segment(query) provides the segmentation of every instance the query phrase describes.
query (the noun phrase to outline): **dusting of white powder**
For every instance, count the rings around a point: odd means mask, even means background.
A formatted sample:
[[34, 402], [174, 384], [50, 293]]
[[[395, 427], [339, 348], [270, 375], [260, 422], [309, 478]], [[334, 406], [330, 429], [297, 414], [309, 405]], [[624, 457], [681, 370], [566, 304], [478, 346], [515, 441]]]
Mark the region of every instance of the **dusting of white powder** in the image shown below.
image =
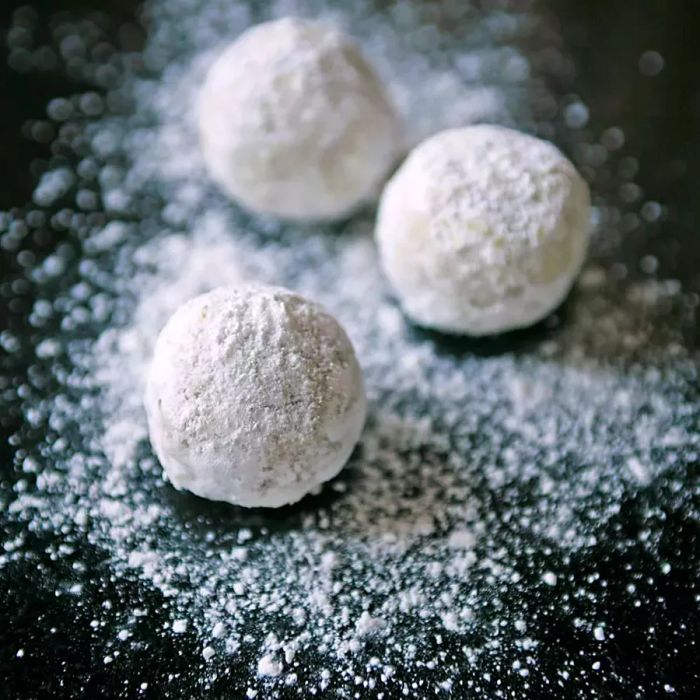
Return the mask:
[[[215, 47], [222, 47], [252, 23], [247, 6], [230, 0], [155, 0], [149, 4], [152, 30], [139, 57], [113, 55], [110, 63], [120, 80], [81, 53], [70, 69], [106, 92], [105, 99], [59, 99], [49, 104], [50, 123], [61, 127], [56, 144], [77, 154], [74, 167], [62, 164], [39, 182], [34, 213], [1, 216], [2, 244], [7, 248], [47, 223], [74, 236], [27, 270], [38, 297], [27, 319], [37, 336], [32, 379], [12, 390], [29, 429], [45, 436], [35, 450], [16, 435], [18, 479], [11, 497], [0, 504], [17, 527], [2, 541], [0, 568], [25, 557], [25, 530], [63, 540], [54, 556], [70, 557], [70, 538], [84, 538], [106, 555], [105, 569], [93, 574], [133, 580], [158, 592], [171, 626], [162, 633], [196, 639], [191, 675], [206, 689], [218, 673], [239, 696], [424, 695], [484, 691], [531, 682], [544, 653], [540, 625], [546, 612], [584, 628], [597, 647], [614, 634], [599, 605], [590, 620], [575, 616], [571, 608], [580, 597], [602, 596], [593, 578], [572, 580], [568, 562], [593, 546], [626, 500], [655, 484], [663, 484], [688, 509], [681, 467], [700, 452], [693, 387], [697, 385], [697, 358], [680, 333], [698, 304], [675, 280], [631, 279], [609, 258], [631, 213], [622, 202], [606, 202], [595, 213], [604, 234], [593, 240], [591, 258], [563, 318], [534, 334], [526, 347], [453, 346], [415, 332], [388, 297], [372, 242], [372, 219], [361, 217], [339, 231], [278, 226], [244, 216], [209, 185], [198, 149], [192, 106]], [[244, 278], [288, 287], [323, 304], [345, 326], [365, 373], [370, 416], [355, 458], [322, 492], [269, 519], [176, 494], [161, 478], [161, 468], [148, 447], [141, 393], [157, 335], [173, 311], [190, 297]], [[469, 37], [437, 39], [432, 3], [397, 3], [384, 15], [363, 1], [330, 12], [330, 21], [359, 39], [404, 119], [409, 144], [434, 132], [478, 119], [549, 133], [552, 125], [532, 119], [528, 59], [515, 46], [533, 30], [532, 22], [505, 10], [475, 12], [468, 3], [452, 4], [443, 25], [470, 25]], [[556, 691], [600, 661], [578, 656], [546, 682]], [[320, 14], [317, 2], [284, 0], [259, 19]], [[576, 163], [590, 178], [599, 143], [575, 142]], [[658, 530], [649, 528], [636, 542], [657, 557]], [[114, 645], [136, 645], [121, 619], [113, 632]], [[630, 604], [643, 601], [642, 582], [629, 571]], [[3, 330], [0, 345], [12, 357], [22, 344]], [[127, 619], [134, 622], [155, 614], [136, 602]], [[626, 185], [632, 185], [629, 162], [619, 161]], [[90, 626], [106, 625], [107, 602]], [[86, 47], [96, 33], [72, 34]], [[113, 662], [117, 647], [95, 656]], [[56, 390], [39, 391], [44, 376]], [[660, 511], [650, 499], [649, 517]]]

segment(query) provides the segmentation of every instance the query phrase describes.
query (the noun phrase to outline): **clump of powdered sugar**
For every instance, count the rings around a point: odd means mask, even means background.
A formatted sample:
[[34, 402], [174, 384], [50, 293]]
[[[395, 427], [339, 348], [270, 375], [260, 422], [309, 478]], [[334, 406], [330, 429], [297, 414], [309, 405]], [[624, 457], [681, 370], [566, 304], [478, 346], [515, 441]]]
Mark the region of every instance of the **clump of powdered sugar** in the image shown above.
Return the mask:
[[[386, 292], [372, 242], [372, 219], [363, 216], [339, 230], [287, 228], [247, 217], [224, 201], [205, 180], [189, 106], [214, 47], [229, 41], [253, 21], [248, 6], [228, 0], [159, 0], [149, 3], [152, 31], [140, 55], [109, 54], [106, 74], [80, 49], [98, 29], [68, 31], [59, 40], [71, 66], [107, 92], [105, 98], [52, 103], [49, 123], [57, 130], [56, 147], [72, 154], [76, 165], [40, 181], [35, 208], [1, 217], [2, 245], [27, 263], [24, 279], [37, 293], [28, 317], [37, 359], [26, 381], [3, 385], [3, 400], [21, 408], [28, 431], [43, 435], [37, 446], [18, 433], [15, 489], [2, 499], [9, 522], [0, 568], [24, 557], [27, 532], [85, 540], [105, 553], [105, 569], [83, 575], [132, 579], [161, 593], [167, 623], [161, 634], [194, 638], [196, 654], [189, 671], [199, 686], [241, 696], [422, 695], [513, 690], [523, 694], [541, 671], [548, 641], [541, 620], [558, 614], [596, 644], [616, 638], [600, 604], [590, 616], [574, 611], [579, 597], [599, 595], [595, 573], [582, 578], [571, 563], [594, 547], [629, 498], [649, 492], [649, 517], [663, 509], [653, 500], [654, 489], [668, 488], [684, 507], [683, 465], [699, 454], [696, 356], [681, 334], [698, 302], [674, 280], [635, 277], [611, 261], [634, 214], [615, 202], [600, 202], [596, 213], [602, 233], [565, 312], [523, 339], [472, 344], [426, 335], [410, 327]], [[326, 305], [348, 331], [364, 371], [369, 402], [369, 422], [347, 470], [320, 493], [272, 518], [179, 496], [160, 480], [161, 469], [147, 446], [141, 393], [157, 332], [184, 299], [242, 278], [287, 286]], [[527, 58], [514, 45], [532, 29], [532, 17], [454, 2], [441, 18], [432, 3], [397, 3], [385, 14], [360, 1], [350, 10], [330, 5], [327, 16], [361, 39], [405, 117], [413, 140], [476, 116], [544, 132], [552, 126], [533, 118]], [[39, 262], [20, 255], [28, 231], [46, 231], [48, 223], [72, 236]], [[139, 605], [120, 623], [104, 661], [133, 641], [129, 632], [147, 613]], [[588, 672], [596, 661], [584, 653], [543, 684], [555, 688]], [[286, 14], [316, 15], [322, 3], [301, 0], [277, 3], [255, 21]], [[574, 138], [576, 164], [590, 176], [601, 161], [595, 143]], [[439, 21], [469, 24], [468, 39], [436, 34]], [[660, 534], [650, 526], [638, 539], [654, 558]], [[22, 341], [7, 330], [0, 341], [9, 356], [18, 356]], [[644, 598], [635, 571], [628, 571], [631, 601]], [[24, 44], [10, 48], [15, 64], [24, 65]], [[629, 162], [620, 170], [632, 186]]]

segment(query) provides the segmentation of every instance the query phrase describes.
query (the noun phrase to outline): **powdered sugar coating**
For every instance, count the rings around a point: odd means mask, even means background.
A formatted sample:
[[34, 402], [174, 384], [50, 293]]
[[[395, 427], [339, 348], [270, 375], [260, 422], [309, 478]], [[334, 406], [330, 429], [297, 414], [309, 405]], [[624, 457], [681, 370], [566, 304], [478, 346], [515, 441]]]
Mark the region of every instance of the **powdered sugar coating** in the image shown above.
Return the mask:
[[481, 125], [441, 132], [417, 147], [387, 186], [383, 195], [377, 228], [383, 266], [408, 315], [420, 324], [444, 331], [477, 335], [496, 333], [530, 325], [550, 313], [566, 296], [583, 262], [587, 246], [590, 211], [588, 187], [571, 164], [554, 145], [504, 127]]
[[224, 51], [209, 70], [199, 101], [199, 128], [204, 157], [211, 174], [225, 192], [251, 210], [286, 218], [307, 220], [340, 218], [376, 193], [399, 150], [399, 122], [381, 83], [358, 49], [347, 37], [331, 26], [315, 21], [288, 18], [255, 26]]
[[308, 492], [339, 473], [358, 440], [367, 411], [362, 378], [351, 343], [338, 323], [318, 306], [285, 289], [255, 285], [237, 287], [223, 287], [194, 298], [179, 308], [159, 335], [146, 387], [145, 404], [152, 444], [172, 484], [201, 496], [245, 506], [277, 507], [300, 500]]

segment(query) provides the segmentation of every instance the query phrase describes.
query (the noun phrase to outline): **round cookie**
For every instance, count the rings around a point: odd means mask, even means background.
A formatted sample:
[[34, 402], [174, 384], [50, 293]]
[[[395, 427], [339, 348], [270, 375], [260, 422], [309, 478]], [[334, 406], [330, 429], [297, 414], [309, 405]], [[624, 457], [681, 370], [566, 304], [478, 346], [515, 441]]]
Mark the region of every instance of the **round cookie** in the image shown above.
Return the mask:
[[220, 288], [190, 300], [177, 310], [159, 335], [146, 385], [145, 404], [152, 445], [169, 479], [177, 489], [186, 489], [202, 497], [250, 507], [275, 507], [298, 501], [308, 492], [336, 475], [343, 467], [359, 438], [367, 410], [361, 371], [349, 339], [336, 320], [316, 304], [282, 288], [253, 285]]
[[589, 236], [590, 202], [588, 187], [572, 165], [554, 145], [513, 130], [496, 126], [480, 125], [441, 132], [418, 145], [386, 186], [381, 201], [376, 232], [382, 266], [408, 316], [420, 325], [450, 333], [481, 335], [497, 333], [531, 325], [555, 309], [566, 296], [584, 261]]
[[342, 218], [362, 203], [376, 196], [399, 150], [400, 130], [397, 116], [378, 77], [352, 41], [334, 27], [316, 21], [289, 18], [261, 24], [243, 33], [211, 66], [202, 89], [198, 109], [199, 131], [205, 162], [212, 177], [228, 195], [252, 211], [295, 220], [329, 220]]

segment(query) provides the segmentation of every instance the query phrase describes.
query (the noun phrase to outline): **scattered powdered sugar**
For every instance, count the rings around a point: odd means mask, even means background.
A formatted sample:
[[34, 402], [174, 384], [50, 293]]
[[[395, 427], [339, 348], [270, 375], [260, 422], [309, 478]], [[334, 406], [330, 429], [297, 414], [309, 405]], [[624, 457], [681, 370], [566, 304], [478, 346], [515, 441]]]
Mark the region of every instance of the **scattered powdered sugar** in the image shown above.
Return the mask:
[[174, 633], [178, 634], [186, 632], [187, 626], [187, 619], [178, 619], [172, 622], [172, 629]]
[[[204, 690], [216, 682], [236, 696], [419, 695], [529, 687], [545, 652], [539, 633], [543, 601], [558, 595], [555, 614], [571, 618], [598, 647], [616, 634], [596, 610], [589, 620], [570, 612], [597, 580], [575, 578], [570, 561], [593, 548], [628, 499], [664, 487], [684, 502], [683, 466], [699, 455], [697, 358], [681, 335], [698, 303], [677, 281], [635, 277], [609, 261], [627, 213], [616, 202], [600, 202], [592, 258], [564, 310], [537, 329], [502, 340], [468, 341], [431, 335], [409, 326], [390, 297], [378, 267], [369, 214], [337, 227], [292, 227], [249, 217], [224, 200], [205, 177], [189, 109], [212, 51], [255, 21], [286, 14], [316, 15], [323, 6], [313, 0], [276, 3], [269, 15], [229, 0], [155, 0], [148, 5], [151, 27], [147, 45], [140, 54], [114, 53], [93, 64], [76, 44], [97, 41], [86, 29], [64, 33], [58, 53], [84, 56], [66, 63], [105, 92], [49, 104], [57, 150], [72, 154], [41, 178], [34, 196], [37, 208], [1, 217], [2, 247], [19, 251], [25, 232], [52, 226], [71, 235], [44, 259], [25, 267], [37, 299], [29, 315], [36, 358], [26, 380], [1, 399], [21, 406], [28, 433], [43, 435], [36, 447], [23, 433], [15, 435], [17, 479], [5, 507], [12, 522], [0, 556], [0, 568], [24, 556], [26, 531], [85, 539], [106, 553], [108, 575], [137, 580], [160, 591], [171, 624], [163, 634], [194, 635], [198, 646], [191, 670]], [[347, 329], [363, 368], [370, 407], [368, 424], [349, 466], [319, 494], [273, 514], [227, 507], [176, 493], [164, 483], [147, 441], [141, 388], [157, 334], [173, 310], [192, 295], [244, 279], [287, 286], [325, 305]], [[528, 59], [515, 45], [532, 30], [533, 17], [497, 9], [477, 11], [469, 3], [447, 3], [444, 18], [430, 4], [398, 3], [382, 14], [365, 1], [324, 11], [359, 39], [389, 85], [414, 139], [477, 117], [547, 133], [528, 94], [550, 101], [531, 84]], [[596, 660], [576, 657], [547, 683], [562, 685]], [[575, 160], [590, 178], [593, 145], [574, 141]], [[437, 21], [470, 27], [466, 37], [437, 34]], [[5, 352], [17, 357], [23, 343], [7, 330], [0, 337]], [[638, 535], [653, 555], [658, 532], [649, 528]], [[122, 623], [113, 633], [119, 644], [130, 644], [129, 630]], [[11, 47], [11, 61], [22, 67], [22, 45]]]

